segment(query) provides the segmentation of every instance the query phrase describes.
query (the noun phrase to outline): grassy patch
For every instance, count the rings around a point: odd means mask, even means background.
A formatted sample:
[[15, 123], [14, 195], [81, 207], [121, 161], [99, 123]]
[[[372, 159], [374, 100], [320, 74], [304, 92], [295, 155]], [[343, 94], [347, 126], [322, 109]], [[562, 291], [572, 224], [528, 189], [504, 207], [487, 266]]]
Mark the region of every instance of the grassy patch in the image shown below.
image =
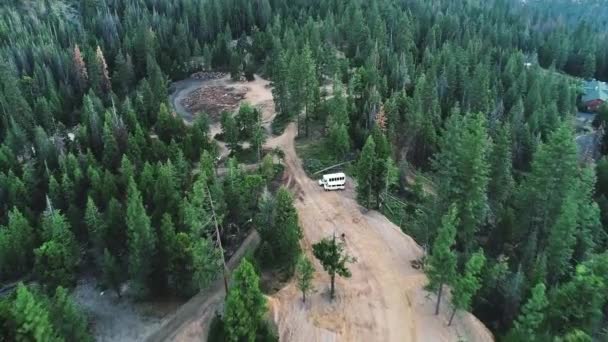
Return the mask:
[[[239, 147], [239, 148], [232, 152], [230, 156], [232, 157], [236, 157], [236, 158], [239, 163], [246, 164], [254, 164], [258, 162], [257, 156], [257, 152], [255, 149], [251, 148], [244, 148], [244, 149]], [[263, 158], [263, 154], [261, 157]]]
[[282, 116], [277, 115], [273, 121], [271, 125], [271, 130], [273, 135], [281, 135], [290, 122], [292, 121], [291, 118], [286, 118]]
[[310, 177], [314, 178], [314, 173], [338, 163], [336, 161], [333, 157], [331, 152], [327, 147], [325, 138], [304, 138], [296, 140], [296, 152], [303, 162], [303, 166], [306, 172]]

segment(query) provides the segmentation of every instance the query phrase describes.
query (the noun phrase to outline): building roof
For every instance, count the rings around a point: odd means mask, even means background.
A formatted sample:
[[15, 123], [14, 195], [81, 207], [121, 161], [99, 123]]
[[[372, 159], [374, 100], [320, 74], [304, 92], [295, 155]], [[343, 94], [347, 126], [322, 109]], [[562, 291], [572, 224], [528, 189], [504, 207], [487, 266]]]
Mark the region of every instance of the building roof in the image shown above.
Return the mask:
[[584, 103], [595, 100], [599, 100], [606, 101], [608, 100], [608, 84], [597, 80], [593, 80], [589, 81], [586, 81], [584, 85], [584, 93], [582, 97], [583, 104]]

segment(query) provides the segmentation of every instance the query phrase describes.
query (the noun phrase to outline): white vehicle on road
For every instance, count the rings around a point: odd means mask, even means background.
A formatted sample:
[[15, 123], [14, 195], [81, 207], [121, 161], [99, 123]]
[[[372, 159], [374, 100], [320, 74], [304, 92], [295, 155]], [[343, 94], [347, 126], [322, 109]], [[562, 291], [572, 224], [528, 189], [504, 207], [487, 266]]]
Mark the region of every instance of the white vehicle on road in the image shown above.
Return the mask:
[[318, 182], [319, 186], [323, 186], [326, 191], [337, 190], [341, 190], [345, 189], [345, 184], [346, 178], [344, 173], [335, 173], [333, 174], [327, 174], [322, 177]]

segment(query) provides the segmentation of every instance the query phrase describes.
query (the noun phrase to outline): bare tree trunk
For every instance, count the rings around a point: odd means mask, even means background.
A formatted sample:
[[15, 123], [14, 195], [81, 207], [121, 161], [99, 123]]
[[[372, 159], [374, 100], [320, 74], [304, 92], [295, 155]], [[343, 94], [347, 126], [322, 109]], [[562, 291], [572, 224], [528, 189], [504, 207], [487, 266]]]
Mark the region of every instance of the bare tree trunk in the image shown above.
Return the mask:
[[448, 326], [451, 326], [452, 322], [456, 312], [456, 308], [454, 308], [452, 313], [450, 317], [450, 319], [448, 323]]
[[301, 126], [300, 123], [301, 120], [300, 117], [301, 116], [299, 112], [297, 115], [297, 137], [300, 137], [301, 128], [299, 127]]
[[439, 287], [437, 301], [435, 312], [435, 315], [438, 315], [439, 313], [440, 304], [441, 300], [443, 285], [444, 284], [440, 284]]
[[332, 275], [331, 278], [331, 282], [330, 297], [333, 301], [334, 298], [335, 286], [335, 275]]
[[305, 117], [305, 132], [307, 138], [309, 135], [309, 119], [308, 106], [306, 106]]
[[306, 301], [306, 292], [304, 291], [302, 291], [303, 299], [304, 304]]

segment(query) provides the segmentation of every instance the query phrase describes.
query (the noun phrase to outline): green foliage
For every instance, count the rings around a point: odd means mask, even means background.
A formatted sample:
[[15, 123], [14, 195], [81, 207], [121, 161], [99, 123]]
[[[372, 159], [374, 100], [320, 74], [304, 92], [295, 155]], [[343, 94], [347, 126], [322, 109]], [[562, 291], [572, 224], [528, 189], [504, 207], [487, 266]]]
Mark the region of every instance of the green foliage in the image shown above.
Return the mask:
[[367, 207], [371, 206], [372, 176], [373, 168], [375, 161], [375, 143], [373, 138], [371, 135], [367, 140], [359, 158], [357, 165], [357, 198], [361, 204]]
[[56, 240], [49, 240], [34, 251], [35, 255], [35, 260], [34, 271], [41, 281], [52, 288], [59, 286], [71, 286], [75, 280], [76, 256], [71, 252], [69, 247]]
[[224, 319], [227, 335], [229, 341], [237, 341], [241, 340], [254, 341], [257, 332], [263, 323], [263, 319], [267, 309], [266, 305], [266, 301], [259, 287], [259, 278], [250, 262], [244, 259], [234, 272], [232, 276], [232, 283], [227, 295], [225, 307]]
[[427, 261], [425, 268], [425, 272], [429, 280], [428, 288], [437, 292], [437, 302], [435, 314], [438, 314], [439, 310], [442, 293], [444, 285], [454, 284], [456, 277], [456, 267], [457, 259], [453, 247], [455, 243], [456, 231], [456, 227], [458, 223], [458, 214], [457, 207], [453, 205], [447, 214], [443, 216], [441, 225]]
[[134, 178], [130, 178], [127, 199], [126, 221], [127, 229], [129, 258], [128, 259], [128, 265], [129, 275], [132, 281], [133, 293], [139, 296], [146, 296], [149, 291], [149, 278], [153, 270], [152, 259], [156, 249], [156, 238], [148, 217], [143, 206], [141, 195], [133, 179]]
[[256, 218], [256, 228], [260, 234], [262, 241], [262, 247], [266, 254], [263, 259], [270, 262], [270, 264], [278, 266], [285, 269], [288, 273], [292, 273], [300, 254], [300, 248], [299, 241], [302, 235], [301, 229], [298, 222], [298, 215], [293, 203], [293, 197], [287, 188], [281, 187], [273, 199], [268, 193], [261, 200], [259, 206], [259, 213]]
[[262, 163], [260, 167], [260, 171], [267, 183], [271, 182], [274, 178], [276, 173], [273, 155], [269, 153], [270, 154], [266, 154], [262, 160]]
[[473, 297], [481, 287], [481, 272], [485, 265], [486, 259], [482, 251], [480, 251], [473, 254], [466, 263], [464, 274], [456, 278], [452, 291], [452, 304], [454, 309], [448, 325], [451, 325], [454, 316], [457, 310], [470, 310]]
[[310, 261], [303, 253], [300, 257], [296, 266], [296, 270], [297, 284], [299, 289], [302, 293], [302, 299], [304, 303], [306, 300], [306, 295], [312, 288], [312, 280], [314, 276], [314, 267]]
[[32, 252], [34, 245], [34, 232], [29, 222], [17, 208], [15, 208], [8, 213], [8, 227], [0, 227], [0, 279], [8, 279], [25, 273], [31, 266], [33, 257]]
[[68, 287], [74, 284], [75, 278], [75, 271], [80, 259], [78, 247], [74, 236], [66, 219], [59, 211], [54, 210], [47, 213], [43, 219], [42, 226], [43, 230], [42, 235], [45, 241], [41, 246], [34, 250], [35, 259], [34, 264], [34, 271], [40, 280], [51, 289], [60, 286]]
[[66, 289], [58, 286], [52, 299], [49, 311], [54, 325], [60, 335], [67, 341], [93, 341], [92, 337], [87, 330], [87, 322], [86, 317], [75, 304]]
[[105, 222], [99, 210], [90, 196], [87, 200], [87, 203], [85, 213], [85, 223], [87, 227], [89, 239], [91, 241], [97, 255], [101, 255], [102, 252], [106, 245], [106, 231]]
[[508, 339], [514, 341], [526, 339], [532, 342], [538, 340], [541, 334], [539, 330], [545, 318], [546, 309], [549, 303], [545, 293], [545, 286], [543, 283], [539, 283], [532, 289], [530, 297], [522, 309], [520, 314], [515, 322], [512, 330], [509, 334]]
[[346, 264], [356, 262], [355, 258], [347, 254], [344, 250], [344, 242], [337, 242], [335, 236], [332, 238], [325, 238], [313, 245], [313, 253], [322, 265], [324, 269], [329, 275], [331, 280], [330, 297], [332, 299], [334, 298], [335, 290], [335, 277], [336, 275], [347, 278], [351, 277], [351, 273]]
[[436, 156], [433, 163], [436, 174], [439, 210], [446, 210], [454, 203], [458, 210], [458, 221], [457, 228], [458, 244], [464, 247], [465, 253], [469, 254], [476, 245], [476, 235], [485, 219], [487, 214], [487, 196], [490, 168], [488, 158], [490, 143], [487, 136], [485, 116], [481, 114], [465, 114], [453, 113], [447, 120], [444, 131], [439, 144], [440, 151]]
[[221, 255], [219, 249], [214, 246], [213, 242], [209, 239], [199, 239], [193, 243], [191, 252], [192, 254], [192, 267], [194, 272], [192, 276], [193, 287], [197, 290], [205, 289], [217, 276], [222, 266], [221, 259]]
[[54, 291], [54, 296], [49, 297], [34, 286], [27, 287], [21, 283], [19, 283], [14, 294], [4, 299], [0, 304], [0, 317], [4, 324], [2, 337], [8, 340], [19, 341], [93, 341], [92, 336], [88, 333], [86, 317], [81, 312], [74, 302], [65, 288], [59, 287]]
[[599, 271], [599, 269], [591, 268], [587, 265], [578, 265], [575, 273], [571, 280], [563, 284], [554, 290], [549, 294], [549, 305], [547, 318], [549, 330], [555, 333], [564, 333], [574, 329], [579, 329], [583, 331], [592, 331], [602, 316], [601, 310], [606, 303], [606, 296], [604, 296], [607, 286], [605, 273]]
[[228, 145], [231, 151], [235, 151], [237, 149], [239, 141], [239, 133], [237, 124], [232, 114], [227, 112], [223, 112], [221, 118], [221, 123], [223, 139]]
[[63, 339], [59, 337], [57, 330], [52, 324], [51, 315], [46, 304], [38, 298], [26, 287], [22, 283], [17, 287], [16, 296], [10, 313], [12, 321], [15, 323], [13, 334], [16, 341], [62, 341]]
[[[593, 172], [579, 164], [574, 137], [569, 127], [580, 83], [569, 76], [608, 79], [608, 52], [604, 19], [608, 13], [600, 0], [587, 0], [584, 4], [566, 0], [463, 2], [410, 0], [349, 1], [230, 1], [164, 0], [139, 2], [128, 0], [68, 2], [68, 7], [54, 1], [8, 1], [0, 8], [0, 244], [0, 279], [11, 281], [34, 270], [38, 281], [62, 282], [71, 278], [79, 257], [96, 260], [92, 272], [103, 273], [106, 248], [122, 270], [143, 248], [150, 265], [147, 279], [160, 292], [194, 293], [194, 247], [210, 238], [212, 199], [224, 240], [241, 231], [256, 213], [264, 181], [233, 167], [228, 183], [215, 178], [213, 158], [217, 155], [205, 116], [199, 116], [192, 126], [184, 125], [168, 105], [169, 80], [179, 80], [192, 70], [230, 70], [249, 79], [258, 71], [272, 81], [277, 116], [272, 125], [275, 134], [297, 117], [300, 130], [314, 142], [298, 149], [307, 172], [314, 172], [343, 160], [357, 150], [364, 150], [369, 135], [376, 145], [367, 154], [368, 168], [357, 174], [359, 200], [367, 207], [388, 207], [386, 191], [406, 197], [408, 218], [413, 218], [424, 242], [435, 240], [440, 219], [454, 202], [459, 207], [456, 248], [467, 257], [480, 246], [495, 270], [484, 276], [483, 298], [473, 301], [474, 312], [501, 331], [508, 330], [530, 285], [545, 282], [549, 288], [566, 289], [577, 278], [576, 267], [596, 259], [595, 254], [606, 250], [607, 195], [602, 162], [598, 163], [598, 186], [595, 192]], [[236, 156], [259, 160], [264, 133], [254, 109], [242, 123], [235, 118], [228, 141]], [[409, 172], [401, 172], [400, 186], [394, 186], [395, 166], [404, 162], [419, 171], [435, 170], [435, 183], [424, 183], [425, 196], [406, 196]], [[564, 339], [596, 337], [599, 327], [568, 327], [546, 320], [544, 335]], [[136, 179], [142, 206], [131, 204], [129, 178]], [[136, 244], [132, 228], [136, 222], [152, 238]], [[51, 223], [44, 216], [47, 199], [53, 210], [66, 216]], [[606, 314], [584, 310], [576, 321], [597, 321]], [[238, 153], [240, 140], [249, 140], [254, 148]], [[50, 261], [62, 280], [44, 273]], [[190, 173], [206, 151], [200, 175]], [[165, 213], [171, 217], [173, 228], [161, 227]], [[161, 234], [166, 233], [169, 249], [161, 251]], [[315, 128], [320, 126], [324, 136], [320, 140]], [[595, 300], [587, 291], [580, 298]], [[262, 248], [271, 251], [275, 246], [265, 243]], [[333, 92], [326, 91], [332, 77]], [[271, 180], [269, 166], [263, 176]]]
[[121, 294], [121, 290], [120, 287], [124, 279], [123, 272], [120, 265], [115, 257], [111, 254], [107, 248], [103, 251], [102, 267], [102, 282], [106, 287], [112, 289], [120, 298]]

